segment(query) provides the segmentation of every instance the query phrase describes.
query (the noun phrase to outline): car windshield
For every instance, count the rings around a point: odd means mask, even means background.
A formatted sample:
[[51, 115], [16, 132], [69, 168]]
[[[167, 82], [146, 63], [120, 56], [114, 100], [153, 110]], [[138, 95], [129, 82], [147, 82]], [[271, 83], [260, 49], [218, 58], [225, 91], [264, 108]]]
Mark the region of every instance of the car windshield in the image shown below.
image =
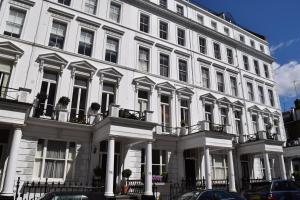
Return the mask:
[[272, 191], [283, 191], [298, 190], [300, 189], [298, 185], [295, 184], [295, 182], [289, 181], [281, 181], [279, 182], [274, 182], [272, 186]]
[[54, 196], [51, 200], [88, 200], [88, 197], [83, 195], [56, 195], [58, 196]]

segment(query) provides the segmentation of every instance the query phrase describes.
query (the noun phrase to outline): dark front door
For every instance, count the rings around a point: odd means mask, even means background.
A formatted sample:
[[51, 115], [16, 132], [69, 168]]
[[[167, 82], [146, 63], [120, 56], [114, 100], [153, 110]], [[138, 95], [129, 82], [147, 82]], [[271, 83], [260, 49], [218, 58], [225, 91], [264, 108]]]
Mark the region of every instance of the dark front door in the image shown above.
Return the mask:
[[186, 181], [191, 184], [195, 184], [196, 180], [196, 164], [195, 160], [190, 159], [186, 159], [185, 162], [185, 169]]

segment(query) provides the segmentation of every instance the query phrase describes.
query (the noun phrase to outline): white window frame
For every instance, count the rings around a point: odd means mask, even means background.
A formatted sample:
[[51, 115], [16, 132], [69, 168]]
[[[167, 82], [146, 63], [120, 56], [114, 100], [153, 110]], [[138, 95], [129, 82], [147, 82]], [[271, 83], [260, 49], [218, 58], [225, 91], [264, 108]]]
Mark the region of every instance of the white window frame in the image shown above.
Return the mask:
[[[176, 39], [177, 41], [177, 45], [185, 47], [187, 43], [187, 38], [186, 29], [181, 27], [176, 27], [176, 37], [177, 35]], [[183, 37], [179, 37], [179, 30], [182, 30], [184, 34], [184, 39]], [[179, 44], [179, 39], [183, 39], [184, 44]]]
[[[189, 81], [189, 64], [187, 59], [180, 57], [177, 59], [178, 75], [178, 80], [183, 82], [188, 83]], [[185, 71], [186, 75], [186, 80], [184, 81], [185, 80], [180, 80], [180, 73], [181, 71], [179, 65], [180, 65], [180, 61], [182, 61], [186, 63], [186, 73]]]
[[[236, 80], [238, 80], [237, 76], [230, 75], [229, 80], [230, 78], [230, 86], [231, 90], [229, 91], [231, 91], [231, 95], [237, 97], [239, 96], [238, 81]], [[236, 79], [235, 80], [235, 84], [236, 83], [234, 87], [232, 84], [232, 78]], [[234, 89], [235, 87], [235, 91], [234, 93]]]
[[[121, 37], [118, 36], [120, 35], [110, 34], [106, 34], [105, 38], [104, 47], [104, 56], [103, 60], [112, 64], [118, 64], [120, 63], [121, 53], [120, 48], [121, 50]], [[108, 61], [105, 60], [107, 47], [107, 40], [110, 38], [114, 40], [118, 40], [118, 45], [117, 54], [118, 52], [117, 58], [117, 62], [115, 63]]]
[[[99, 0], [96, 0], [95, 8], [94, 13], [87, 12], [88, 14], [93, 15], [97, 15], [98, 14]], [[87, 2], [88, 1], [90, 0], [84, 0], [83, 3], [83, 9], [81, 9], [85, 12], [86, 12], [86, 8]]]
[[[201, 66], [200, 70], [201, 70], [200, 74], [201, 72], [201, 77], [202, 87], [209, 89], [211, 88], [211, 81], [210, 72], [210, 68], [207, 66]], [[208, 85], [206, 88], [204, 85], [204, 80], [203, 82], [204, 78], [202, 71], [203, 73], [203, 69], [207, 70], [208, 74], [208, 78], [207, 76], [208, 82], [207, 80]]]
[[[48, 178], [48, 182], [55, 181], [61, 181], [63, 182], [67, 180], [67, 168], [68, 162], [72, 162], [73, 168], [71, 168], [71, 180], [73, 179], [75, 174], [76, 158], [78, 153], [77, 144], [76, 142], [71, 141], [67, 141], [48, 139], [40, 139], [44, 141], [42, 148], [42, 155], [41, 157], [37, 157], [38, 150], [36, 149], [35, 155], [34, 168], [32, 169], [36, 170], [40, 170], [38, 169], [36, 169], [36, 160], [41, 160], [41, 169], [39, 177], [33, 177], [33, 180], [42, 181], [46, 181], [46, 178], [44, 177], [45, 163], [46, 158], [47, 159], [46, 154], [47, 156], [47, 146], [49, 141], [60, 142], [65, 142], [66, 144], [66, 149], [64, 161], [64, 173], [63, 178]], [[68, 159], [70, 147], [70, 143], [75, 143], [74, 156], [74, 158], [72, 159]], [[37, 140], [37, 144], [38, 146], [38, 142]], [[52, 159], [50, 160], [54, 160], [56, 159]], [[33, 174], [35, 173], [34, 171]]]
[[[213, 41], [213, 54], [214, 58], [218, 60], [222, 60], [222, 48], [220, 43], [215, 41]], [[215, 44], [219, 46], [219, 58], [215, 55], [217, 55], [215, 49]]]
[[[218, 92], [225, 93], [226, 92], [226, 88], [225, 85], [226, 87], [225, 80], [225, 72], [224, 71], [216, 70], [216, 80], [217, 86], [216, 84], [217, 88], [216, 88]], [[222, 83], [223, 81], [222, 85], [223, 83], [223, 91], [220, 91], [219, 89], [218, 74], [222, 74], [223, 79]]]
[[212, 20], [211, 21], [210, 25], [213, 30], [218, 31], [218, 25], [216, 21]]
[[[152, 27], [151, 26], [151, 15], [149, 13], [143, 12], [139, 12], [138, 19], [138, 23], [139, 21], [138, 26], [138, 30], [143, 33], [151, 34]], [[147, 16], [148, 18], [148, 32], [142, 31], [141, 28], [141, 19], [142, 15]]]
[[[163, 20], [158, 20], [158, 27], [159, 31], [158, 29], [158, 35], [160, 39], [167, 40], [169, 39], [169, 34], [170, 30], [169, 32], [170, 27], [169, 22], [167, 22]], [[166, 39], [165, 39], [161, 37], [160, 36], [161, 29], [160, 28], [160, 24], [163, 23], [167, 24], [167, 28], [166, 37], [167, 35]]]
[[[255, 101], [255, 97], [254, 88], [253, 82], [248, 81], [246, 82], [247, 92], [247, 96], [249, 101]], [[248, 84], [251, 85], [252, 91], [250, 91], [249, 90]], [[251, 96], [250, 97], [250, 92], [251, 92]]]
[[[70, 103], [71, 109], [72, 110], [72, 103], [74, 93], [74, 89], [77, 88], [79, 89], [77, 99], [76, 111], [76, 115], [75, 119], [78, 118], [79, 113], [80, 109], [81, 95], [82, 90], [86, 89], [85, 104], [86, 104], [85, 107], [84, 115], [88, 114], [87, 113], [88, 102], [89, 90], [89, 86], [90, 86], [88, 77], [86, 77], [75, 75], [74, 78], [74, 82], [72, 91], [72, 95]], [[86, 81], [87, 86], [85, 87], [86, 86], [75, 85], [76, 79], [76, 77], [79, 77], [81, 79], [85, 79]], [[71, 117], [71, 113], [70, 111], [70, 115]]]
[[[110, 1], [110, 3], [108, 5], [108, 9], [107, 18], [114, 23], [116, 23], [120, 24], [122, 19], [122, 9], [123, 7], [121, 2], [117, 1], [113, 0], [115, 1]], [[116, 5], [120, 7], [119, 17], [118, 21], [116, 21], [112, 20], [110, 16], [111, 10], [111, 6], [112, 4]]]
[[[264, 86], [259, 84], [258, 83], [257, 88], [258, 93], [259, 101], [261, 104], [265, 104], [266, 102], [264, 91]], [[261, 92], [259, 88], [263, 89], [261, 90]]]
[[[202, 54], [206, 55], [208, 51], [207, 47], [208, 47], [207, 37], [200, 35], [198, 35], [198, 40], [199, 52]], [[201, 52], [201, 47], [204, 47], [200, 45], [200, 38], [205, 40], [205, 47], [204, 48], [205, 52]]]

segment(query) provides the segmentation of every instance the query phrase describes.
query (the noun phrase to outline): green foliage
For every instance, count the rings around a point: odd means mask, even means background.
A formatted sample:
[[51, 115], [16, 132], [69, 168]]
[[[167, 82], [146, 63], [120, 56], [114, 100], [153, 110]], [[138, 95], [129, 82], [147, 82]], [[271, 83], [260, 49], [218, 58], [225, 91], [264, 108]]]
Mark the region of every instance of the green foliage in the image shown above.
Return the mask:
[[132, 171], [130, 169], [126, 169], [122, 171], [122, 175], [123, 177], [128, 179], [132, 174]]

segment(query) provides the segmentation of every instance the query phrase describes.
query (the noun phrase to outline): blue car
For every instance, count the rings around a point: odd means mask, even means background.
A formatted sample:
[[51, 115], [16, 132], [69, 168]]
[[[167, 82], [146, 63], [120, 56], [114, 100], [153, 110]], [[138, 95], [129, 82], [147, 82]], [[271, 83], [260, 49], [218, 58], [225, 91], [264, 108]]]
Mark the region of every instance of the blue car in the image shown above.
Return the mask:
[[250, 186], [250, 190], [246, 191], [244, 195], [247, 200], [300, 200], [300, 184], [297, 184], [295, 181], [291, 180], [273, 180], [275, 181], [268, 182], [251, 184]]

